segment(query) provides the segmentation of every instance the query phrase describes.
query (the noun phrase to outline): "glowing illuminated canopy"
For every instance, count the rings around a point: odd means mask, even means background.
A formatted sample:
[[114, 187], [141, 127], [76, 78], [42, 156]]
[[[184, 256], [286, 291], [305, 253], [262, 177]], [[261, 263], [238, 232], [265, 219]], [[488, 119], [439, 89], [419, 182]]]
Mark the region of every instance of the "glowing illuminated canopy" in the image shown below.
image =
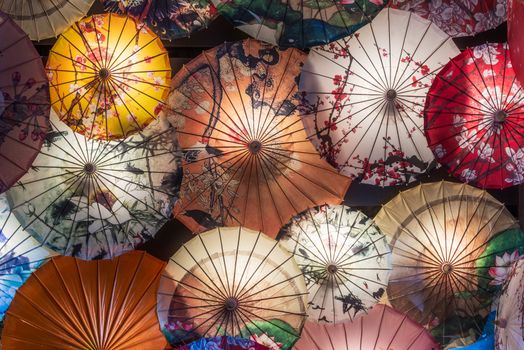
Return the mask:
[[101, 14], [85, 18], [74, 24], [58, 38], [49, 55], [47, 64], [52, 106], [62, 120], [75, 131], [91, 138], [110, 140], [123, 138], [144, 129], [147, 125], [156, 119], [163, 106], [168, 94], [171, 74], [171, 69], [168, 55], [160, 39], [146, 26], [129, 17], [115, 14]]

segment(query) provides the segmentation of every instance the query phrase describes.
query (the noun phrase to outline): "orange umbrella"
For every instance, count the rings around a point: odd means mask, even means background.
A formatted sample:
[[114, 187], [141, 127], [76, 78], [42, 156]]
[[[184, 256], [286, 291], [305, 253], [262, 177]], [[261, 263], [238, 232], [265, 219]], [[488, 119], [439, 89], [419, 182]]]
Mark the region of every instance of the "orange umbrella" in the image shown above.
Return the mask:
[[166, 341], [160, 330], [155, 312], [156, 294], [160, 276], [165, 264], [143, 252], [134, 251], [111, 260], [84, 261], [70, 257], [56, 257], [36, 271], [18, 291], [6, 315], [2, 338], [3, 349], [95, 349], [113, 350], [136, 349], [164, 349]]
[[180, 198], [174, 213], [195, 232], [218, 226], [243, 226], [264, 232], [274, 238], [281, 226], [293, 216], [304, 210], [317, 205], [340, 203], [350, 183], [350, 179], [337, 173], [333, 168], [321, 159], [308, 139], [297, 111], [299, 98], [296, 83], [305, 54], [295, 49], [280, 50], [275, 47], [252, 40], [223, 44], [198, 56], [174, 77], [168, 103], [171, 108], [167, 117], [178, 126], [180, 144], [184, 152], [183, 164], [185, 169]]

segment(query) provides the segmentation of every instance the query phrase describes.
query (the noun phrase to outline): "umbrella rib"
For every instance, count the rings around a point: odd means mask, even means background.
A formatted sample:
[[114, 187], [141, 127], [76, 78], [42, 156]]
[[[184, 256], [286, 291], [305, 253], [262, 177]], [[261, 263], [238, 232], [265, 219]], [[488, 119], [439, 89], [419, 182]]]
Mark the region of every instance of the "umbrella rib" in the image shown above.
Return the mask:
[[[272, 320], [269, 320], [248, 310], [247, 308], [239, 307], [239, 310], [241, 310], [251, 315], [268, 323], [286, 333], [298, 339], [298, 335], [296, 333], [292, 333], [288, 330], [284, 328], [279, 325], [272, 322]], [[289, 312], [284, 311], [282, 315], [303, 316], [301, 317], [307, 316], [303, 313]], [[248, 307], [262, 310], [273, 311], [282, 311], [280, 310], [274, 310], [255, 307], [251, 305]]]
[[[376, 74], [371, 74], [371, 72], [364, 68], [364, 64], [363, 66], [354, 56], [350, 56], [353, 58], [353, 61], [357, 62], [361, 67], [363, 69], [367, 72], [369, 76], [379, 84], [380, 88], [379, 90], [386, 91], [388, 87], [387, 88], [387, 84], [383, 79], [383, 78], [376, 67], [375, 68], [375, 64], [369, 55], [365, 47], [362, 43], [359, 38], [359, 36], [352, 36], [354, 37], [351, 37], [356, 39], [359, 45], [369, 62], [371, 66], [374, 70]], [[373, 23], [371, 21], [369, 25], [371, 29], [373, 27]], [[380, 82], [374, 78], [377, 76], [380, 80]], [[378, 44], [374, 38], [375, 45], [379, 46], [378, 45]], [[379, 58], [381, 59], [380, 55], [379, 53]], [[349, 52], [348, 53], [351, 55]]]
[[[188, 79], [191, 79], [197, 82], [201, 88], [205, 91], [208, 96], [212, 98], [214, 104], [226, 115], [229, 120], [236, 128], [238, 132], [235, 131], [230, 128], [227, 123], [221, 120], [218, 115], [214, 115], [213, 111], [210, 112], [199, 103], [192, 98], [190, 94], [186, 94], [180, 89], [175, 90], [183, 96], [187, 98], [192, 102], [197, 105], [207, 113], [216, 121], [220, 123], [233, 132], [245, 142], [247, 143], [249, 141], [242, 128], [246, 129], [241, 119], [243, 119], [237, 111], [236, 108], [227, 92], [227, 90], [222, 84], [218, 75], [211, 66], [209, 62], [209, 66], [212, 71], [214, 76], [211, 77], [212, 80], [216, 79], [220, 85], [220, 90], [224, 93], [232, 107], [240, 123], [240, 125], [237, 124], [233, 118], [223, 106], [222, 108], [221, 101], [217, 101], [216, 97], [212, 96], [201, 82], [193, 76], [194, 75], [189, 75]], [[214, 131], [218, 131], [230, 136], [220, 129], [215, 128]], [[184, 66], [185, 69], [191, 74], [191, 72]], [[202, 122], [199, 122], [203, 125], [209, 125]], [[189, 119], [194, 120], [194, 117]], [[185, 116], [182, 112], [181, 114]]]
[[[477, 85], [473, 84], [472, 84], [477, 90], [481, 96], [483, 96], [493, 109], [497, 110], [497, 104], [494, 98], [489, 90], [488, 84], [487, 84], [476, 60], [470, 48], [467, 52], [469, 54], [470, 58], [474, 64], [475, 67], [479, 77], [480, 77], [489, 97], [489, 100], [485, 98], [483, 94], [479, 91]], [[488, 54], [491, 61], [491, 52], [489, 52], [489, 48], [490, 46], [489, 44], [485, 44], [488, 49]], [[461, 67], [458, 68], [462, 71]], [[486, 64], [487, 66], [487, 62], [485, 62]], [[464, 75], [466, 75], [465, 72]]]
[[[369, 225], [364, 229], [361, 229], [357, 237], [351, 237], [354, 238], [353, 242], [345, 251], [341, 250], [339, 252], [335, 258], [335, 262], [336, 260], [338, 264], [344, 263], [348, 260], [352, 258], [355, 254], [349, 254], [353, 248], [361, 239], [371, 228], [376, 229], [373, 224], [373, 222], [369, 221]], [[346, 246], [347, 241], [353, 230], [355, 224], [358, 217], [355, 217], [355, 222], [351, 226], [350, 230], [346, 236], [344, 241], [343, 246]], [[361, 248], [357, 254], [361, 251], [364, 250], [378, 241], [382, 239], [386, 239], [384, 235], [380, 235], [381, 237], [374, 242], [370, 242], [366, 247]], [[343, 256], [346, 256], [346, 258], [341, 260], [339, 259]]]
[[[215, 264], [215, 262], [213, 258], [210, 254], [208, 249], [205, 243], [200, 235], [197, 235], [206, 254], [213, 268], [216, 275], [214, 279], [211, 278], [212, 272], [208, 274], [204, 270], [202, 265], [199, 265], [199, 268], [204, 272], [206, 276], [213, 284], [219, 290], [219, 286], [213, 282], [217, 279], [218, 276], [218, 280], [223, 289], [221, 294], [228, 296], [227, 291], [228, 293], [228, 289], [224, 283], [224, 282]], [[221, 232], [219, 228], [218, 227], [218, 231], [221, 244], [222, 246], [221, 236]], [[227, 270], [226, 266], [224, 266], [224, 270]], [[186, 251], [188, 251], [187, 249], [186, 247]], [[227, 277], [227, 273], [226, 271], [226, 275]], [[223, 258], [225, 259], [224, 255]]]

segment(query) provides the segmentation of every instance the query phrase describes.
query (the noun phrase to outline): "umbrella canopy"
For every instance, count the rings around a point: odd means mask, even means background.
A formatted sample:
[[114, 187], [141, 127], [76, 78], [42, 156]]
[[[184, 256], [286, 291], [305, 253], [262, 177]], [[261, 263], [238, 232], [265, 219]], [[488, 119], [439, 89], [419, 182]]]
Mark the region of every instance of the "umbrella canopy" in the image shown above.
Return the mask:
[[260, 0], [238, 0], [234, 1], [222, 0], [211, 0], [221, 14], [228, 19], [239, 29], [259, 40], [283, 47], [293, 47], [304, 48], [328, 43], [351, 34], [363, 25], [369, 22], [386, 4], [387, 0], [361, 0], [351, 1], [337, 0], [307, 1], [299, 0], [278, 0], [274, 1]]
[[94, 2], [94, 0], [62, 0], [58, 1], [54, 0], [6, 0], [0, 2], [0, 11], [5, 12], [29, 35], [30, 39], [39, 41], [57, 36], [67, 29], [71, 24], [85, 16]]
[[437, 339], [444, 345], [459, 337], [464, 338], [472, 333], [480, 333], [494, 294], [503, 274], [500, 268], [505, 265], [504, 261], [517, 250], [524, 252], [524, 233], [517, 229], [511, 229], [515, 224], [515, 220], [503, 205], [486, 192], [467, 185], [441, 181], [443, 182], [423, 184], [401, 193], [381, 208], [375, 219], [382, 232], [387, 236], [391, 246], [393, 269], [390, 276], [387, 294], [392, 306], [430, 328]]
[[129, 17], [116, 14], [101, 14], [85, 18], [74, 24], [59, 37], [50, 52], [47, 63], [47, 70], [50, 83], [51, 100], [53, 108], [64, 122], [75, 131], [88, 137], [107, 140], [124, 138], [141, 130], [156, 119], [168, 95], [171, 72], [168, 54], [159, 38], [146, 26]]
[[158, 315], [162, 330], [172, 345], [201, 337], [211, 337], [219, 335], [227, 335], [252, 339], [273, 349], [277, 344], [281, 349], [289, 350], [298, 339], [306, 317], [306, 307], [307, 291], [302, 274], [292, 257], [277, 241], [271, 239], [262, 233], [240, 227], [219, 228], [200, 234], [187, 243], [171, 258], [161, 279], [158, 295]]
[[507, 20], [507, 0], [475, 0], [471, 1], [457, 0], [392, 0], [389, 5], [394, 8], [411, 11], [422, 17], [432, 21], [448, 34], [453, 37], [471, 36], [497, 27]]
[[524, 94], [513, 69], [507, 44], [485, 44], [465, 51], [451, 60], [437, 76], [428, 94], [425, 109], [425, 129], [429, 144], [438, 161], [447, 167], [450, 173], [463, 181], [485, 188], [503, 188], [524, 182], [524, 128], [521, 121], [524, 117]]
[[158, 327], [158, 323], [154, 309], [156, 302], [155, 294], [160, 275], [166, 264], [142, 252], [134, 251], [111, 260], [97, 261], [83, 261], [70, 257], [56, 257], [36, 271], [18, 291], [7, 313], [2, 334], [2, 348], [7, 349], [24, 349], [33, 348], [55, 350], [80, 349], [131, 350], [146, 349], [163, 349], [167, 344]]
[[160, 38], [167, 40], [189, 37], [191, 33], [198, 30], [207, 28], [208, 24], [217, 16], [217, 10], [211, 3], [206, 0], [136, 0], [132, 1], [120, 0], [102, 0], [106, 11], [124, 13], [140, 21], [144, 21]]
[[304, 66], [300, 81], [300, 88], [304, 97], [302, 116], [308, 135], [324, 158], [343, 173], [364, 183], [383, 186], [389, 186], [409, 183], [432, 168], [434, 159], [424, 137], [422, 111], [428, 89], [437, 72], [459, 51], [450, 37], [429, 21], [409, 12], [387, 8], [380, 12], [373, 22], [359, 30], [355, 35], [312, 50]]
[[524, 84], [524, 39], [521, 34], [524, 27], [524, 2], [520, 0], [508, 0], [509, 7], [508, 18], [508, 40], [512, 64], [516, 74], [521, 84]]
[[373, 221], [359, 211], [341, 205], [339, 206], [323, 206], [312, 209], [298, 215], [282, 231], [280, 240], [285, 248], [292, 253], [304, 275], [309, 294], [308, 313], [310, 321], [325, 323], [337, 323], [353, 319], [368, 312], [382, 297], [386, 288], [391, 268], [389, 247], [387, 241]]
[[495, 349], [500, 350], [520, 349], [524, 348], [524, 333], [523, 329], [524, 317], [524, 260], [520, 260], [508, 267], [510, 277], [504, 287], [503, 292], [500, 298], [495, 323]]
[[0, 169], [0, 193], [4, 192], [20, 178], [30, 167], [43, 143], [45, 134], [47, 132], [50, 107], [47, 79], [41, 58], [26, 34], [7, 16], [0, 12], [0, 31], [2, 38], [0, 42], [0, 98]]
[[51, 129], [46, 138], [46, 144], [34, 162], [30, 171], [16, 184], [7, 193], [12, 210], [24, 228], [39, 241], [61, 254], [87, 259], [111, 258], [153, 237], [171, 215], [172, 207], [171, 201], [175, 201], [182, 175], [179, 165], [174, 129], [164, 120], [158, 120], [141, 133], [128, 138], [123, 142], [104, 142], [86, 138], [72, 131], [53, 114], [51, 118]]
[[2, 320], [14, 296], [16, 291], [38, 267], [54, 254], [35, 240], [26, 232], [22, 228], [10, 210], [5, 194], [0, 194], [0, 320]]
[[346, 322], [334, 325], [321, 325], [310, 322], [306, 323], [301, 339], [297, 343], [293, 350], [381, 350], [385, 349], [414, 350], [437, 350], [441, 348], [424, 328], [406, 316], [385, 305], [377, 305], [368, 313], [354, 322]]
[[279, 50], [275, 47], [252, 40], [233, 43], [226, 43], [203, 53], [188, 64], [174, 77], [167, 116], [176, 125], [180, 144], [183, 150], [184, 175], [180, 198], [175, 209], [175, 214], [183, 223], [194, 231], [201, 231], [212, 227], [241, 225], [256, 230], [261, 230], [274, 238], [282, 226], [293, 216], [310, 207], [325, 204], [340, 204], [350, 183], [350, 179], [337, 173], [330, 165], [320, 159], [312, 144], [307, 140], [297, 109], [298, 100], [296, 83], [305, 54], [295, 49]]
[[187, 345], [182, 346], [177, 348], [177, 350], [208, 350], [210, 349], [217, 350], [270, 350], [269, 348], [263, 345], [257, 343], [251, 340], [240, 338], [231, 337], [225, 336], [218, 336], [211, 338], [202, 338]]

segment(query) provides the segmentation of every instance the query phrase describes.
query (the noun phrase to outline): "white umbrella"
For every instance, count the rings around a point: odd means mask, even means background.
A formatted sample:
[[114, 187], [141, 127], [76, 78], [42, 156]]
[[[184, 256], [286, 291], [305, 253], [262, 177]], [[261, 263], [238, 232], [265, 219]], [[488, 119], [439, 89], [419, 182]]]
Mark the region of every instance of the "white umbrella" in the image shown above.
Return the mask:
[[308, 312], [309, 320], [322, 323], [338, 323], [354, 319], [368, 312], [383, 296], [386, 288], [391, 268], [390, 251], [387, 241], [374, 222], [361, 212], [342, 205], [338, 206], [325, 206], [314, 208], [295, 217], [282, 233], [281, 242], [294, 256], [305, 277], [309, 295]]
[[424, 137], [422, 112], [427, 92], [436, 74], [450, 59], [460, 53], [451, 38], [431, 22], [409, 12], [387, 8], [381, 11], [372, 22], [358, 31], [352, 36], [312, 50], [303, 68], [299, 88], [304, 95], [303, 120], [309, 136], [321, 154], [344, 174], [359, 179], [364, 183], [385, 186], [409, 183], [432, 167], [434, 158]]

